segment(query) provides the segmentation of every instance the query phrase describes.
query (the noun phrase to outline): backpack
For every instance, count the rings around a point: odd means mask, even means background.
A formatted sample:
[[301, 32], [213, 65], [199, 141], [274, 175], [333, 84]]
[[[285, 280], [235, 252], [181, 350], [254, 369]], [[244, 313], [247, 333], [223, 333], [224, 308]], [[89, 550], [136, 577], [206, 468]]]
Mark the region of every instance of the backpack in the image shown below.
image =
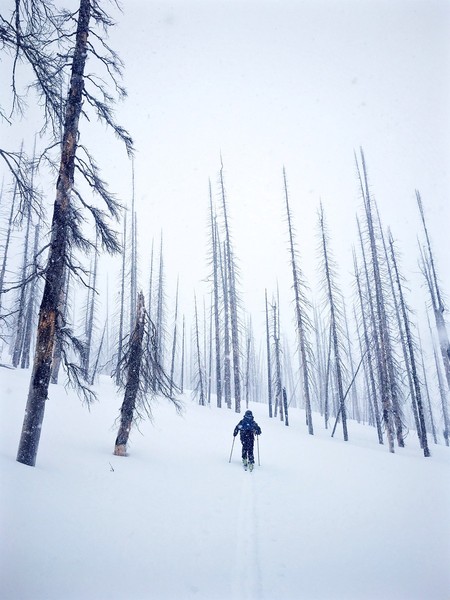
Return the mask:
[[241, 430], [243, 432], [249, 432], [254, 430], [254, 422], [252, 417], [252, 419], [248, 419], [244, 418], [241, 423], [240, 431]]

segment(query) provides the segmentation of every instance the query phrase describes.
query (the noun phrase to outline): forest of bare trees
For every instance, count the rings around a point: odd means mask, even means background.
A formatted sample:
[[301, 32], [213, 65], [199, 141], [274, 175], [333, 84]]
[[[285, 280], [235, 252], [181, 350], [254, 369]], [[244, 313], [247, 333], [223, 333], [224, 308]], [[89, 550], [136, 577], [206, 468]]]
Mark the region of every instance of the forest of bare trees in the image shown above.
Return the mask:
[[[233, 223], [239, 220], [239, 200], [227, 191], [226, 166], [220, 157], [217, 170], [205, 184], [205, 227], [191, 234], [204, 236], [206, 293], [184, 289], [183, 274], [166, 271], [164, 231], [152, 241], [150, 257], [140, 252], [140, 239], [145, 233], [135, 201], [135, 170], [132, 138], [114, 119], [114, 105], [126, 95], [121, 83], [121, 59], [105, 42], [102, 34], [113, 22], [97, 0], [80, 0], [77, 11], [58, 13], [51, 1], [17, 3], [10, 19], [0, 19], [0, 43], [11, 58], [11, 107], [0, 106], [0, 117], [13, 123], [26, 108], [16, 85], [23, 63], [41, 103], [41, 123], [18, 148], [0, 148], [2, 182], [0, 201], [0, 367], [30, 370], [30, 383], [17, 460], [35, 466], [47, 398], [52, 395], [52, 385], [72, 384], [88, 406], [95, 398], [95, 386], [98, 376], [112, 377], [124, 396], [114, 453], [124, 456], [132, 423], [151, 414], [151, 397], [164, 396], [179, 409], [181, 393], [189, 391], [197, 403], [239, 413], [252, 402], [266, 403], [268, 416], [289, 427], [289, 410], [296, 408], [304, 410], [306, 432], [312, 436], [317, 423], [352, 443], [351, 419], [371, 426], [375, 443], [384, 444], [392, 454], [416, 435], [425, 458], [432, 455], [432, 443], [449, 445], [450, 350], [445, 293], [439, 280], [440, 261], [433, 253], [433, 233], [427, 225], [427, 206], [433, 202], [416, 191], [410, 212], [417, 211], [423, 227], [418, 236], [417, 261], [427, 293], [428, 325], [418, 321], [414, 293], [402, 267], [401, 249], [379, 210], [363, 149], [349, 159], [349, 169], [356, 167], [356, 183], [360, 190], [360, 207], [349, 236], [354, 265], [339, 265], [333, 254], [333, 233], [321, 202], [317, 200], [317, 269], [322, 283], [317, 291], [305, 277], [302, 261], [302, 241], [296, 234], [296, 224], [301, 217], [302, 199], [289, 187], [286, 169], [280, 173], [279, 197], [275, 198], [286, 235], [283, 242], [291, 279], [287, 284], [269, 282], [273, 289], [261, 287], [259, 308], [244, 306], [246, 280], [241, 279], [239, 247], [233, 236]], [[123, 178], [130, 181], [129, 201], [119, 202], [102, 179], [100, 169], [82, 135], [95, 115], [124, 146]], [[99, 261], [104, 251], [115, 256], [106, 291], [99, 277]], [[352, 271], [353, 287], [344, 292], [338, 280], [343, 269]], [[51, 188], [52, 201], [43, 192], [43, 181]], [[279, 298], [288, 299], [291, 315], [287, 312]], [[103, 78], [92, 76], [94, 62]], [[261, 328], [255, 314], [265, 312]]]

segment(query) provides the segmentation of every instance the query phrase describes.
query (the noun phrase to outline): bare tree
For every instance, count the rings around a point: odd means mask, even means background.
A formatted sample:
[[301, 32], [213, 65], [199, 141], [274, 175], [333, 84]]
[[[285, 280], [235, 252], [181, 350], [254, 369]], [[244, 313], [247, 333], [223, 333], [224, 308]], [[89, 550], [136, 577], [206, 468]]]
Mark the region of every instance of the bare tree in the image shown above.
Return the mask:
[[[413, 403], [413, 407], [417, 416], [419, 426], [417, 432], [425, 458], [430, 456], [428, 444], [421, 390], [417, 366], [414, 340], [413, 339], [409, 314], [409, 308], [406, 303], [398, 265], [398, 261], [394, 245], [394, 241], [391, 233], [389, 233], [389, 243], [391, 254], [391, 259], [398, 291], [398, 296], [405, 335], [407, 354], [405, 358], [407, 359], [407, 367], [410, 366], [413, 386], [411, 392]], [[400, 331], [403, 340], [403, 331]]]
[[174, 381], [175, 362], [177, 343], [177, 333], [178, 311], [178, 302], [179, 282], [179, 278], [177, 278], [175, 304], [174, 325], [173, 334], [172, 351], [171, 355], [170, 384], [170, 394], [172, 394], [173, 381]]
[[198, 399], [198, 403], [202, 406], [205, 406], [205, 392], [204, 385], [205, 377], [202, 356], [201, 357], [200, 341], [198, 317], [197, 302], [195, 294], [194, 296], [195, 317], [194, 330], [195, 356], [195, 371], [194, 375], [195, 379], [194, 388], [194, 392]]
[[[158, 393], [169, 399], [179, 411], [181, 407], [180, 403], [173, 397], [171, 390], [175, 388], [157, 361], [157, 352], [154, 344], [155, 338], [155, 329], [145, 309], [144, 295], [139, 292], [136, 312], [136, 321], [119, 367], [119, 382], [124, 391], [124, 399], [120, 411], [120, 423], [118, 433], [115, 442], [114, 454], [120, 456], [126, 456], [130, 432], [133, 424], [146, 416], [152, 418], [150, 401], [151, 397], [148, 393], [149, 389], [158, 388]], [[146, 380], [156, 377], [159, 385], [146, 385]], [[146, 337], [153, 340], [153, 345], [147, 343]], [[153, 349], [148, 351], [149, 346]]]
[[241, 409], [241, 383], [240, 360], [239, 326], [238, 307], [238, 302], [236, 282], [236, 263], [231, 242], [231, 235], [228, 214], [223, 173], [223, 162], [220, 171], [220, 182], [225, 232], [225, 245], [224, 260], [226, 275], [226, 280], [228, 287], [228, 293], [230, 312], [231, 334], [233, 361], [233, 375], [235, 406], [235, 412], [239, 413]]
[[[63, 115], [60, 111], [61, 105], [59, 95], [57, 105], [45, 109], [57, 125], [64, 121], [59, 168], [53, 212], [43, 295], [39, 312], [35, 355], [23, 426], [17, 457], [17, 461], [31, 466], [35, 466], [51, 372], [51, 364], [57, 336], [59, 305], [66, 267], [78, 271], [70, 259], [70, 248], [75, 246], [86, 252], [92, 245], [82, 233], [80, 221], [82, 208], [90, 213], [103, 246], [108, 252], [118, 252], [119, 246], [115, 234], [108, 225], [107, 214], [85, 201], [80, 189], [74, 187], [75, 168], [82, 174], [92, 190], [96, 192], [105, 204], [109, 215], [119, 217], [120, 206], [108, 191], [99, 174], [98, 168], [93, 158], [79, 141], [80, 127], [80, 117], [87, 115], [82, 102], [94, 110], [102, 121], [112, 128], [126, 146], [130, 154], [132, 150], [132, 142], [127, 132], [113, 121], [111, 105], [113, 100], [101, 81], [85, 71], [88, 54], [94, 54], [112, 77], [116, 90], [124, 96], [124, 91], [118, 83], [117, 76], [120, 76], [120, 65], [117, 55], [110, 50], [94, 30], [95, 23], [106, 29], [112, 22], [96, 0], [80, 0], [79, 9], [75, 19], [76, 29], [75, 35], [64, 36], [60, 28], [55, 31], [63, 41], [74, 43], [63, 58], [70, 66], [71, 78]], [[81, 371], [76, 365], [69, 371], [70, 381], [78, 386], [87, 401], [92, 400], [92, 392], [82, 384]], [[58, 333], [80, 348], [70, 331], [64, 329]], [[39, 90], [45, 95], [45, 83], [38, 82]], [[27, 36], [21, 37], [21, 31], [16, 31], [19, 38], [18, 47]], [[95, 41], [101, 44], [101, 50], [95, 50]], [[38, 66], [30, 59], [33, 69]], [[74, 15], [70, 15], [69, 21], [73, 22]], [[88, 39], [91, 32], [94, 41]], [[48, 83], [49, 71], [45, 76]], [[96, 97], [97, 92], [101, 94], [101, 98]], [[67, 359], [66, 366], [72, 365]]]
[[165, 282], [165, 277], [163, 251], [163, 237], [161, 232], [160, 248], [157, 293], [156, 311], [155, 315], [156, 337], [156, 344], [158, 355], [158, 364], [164, 364], [165, 350], [165, 342], [166, 332], [165, 327], [166, 309]]
[[[372, 200], [369, 190], [364, 154], [361, 148], [361, 155], [362, 173], [355, 156], [361, 190], [361, 194], [363, 199], [367, 225], [374, 291], [374, 302], [372, 306], [372, 327], [375, 334], [375, 344], [381, 394], [381, 400], [383, 419], [386, 429], [390, 453], [394, 451], [394, 411], [392, 399], [392, 390], [388, 371], [389, 351], [389, 334], [387, 320], [379, 253], [375, 231], [373, 215]], [[368, 276], [367, 263], [365, 263], [367, 281], [369, 290], [370, 286]]]
[[137, 281], [137, 254], [137, 218], [135, 208], [135, 179], [134, 158], [132, 158], [132, 187], [131, 210], [131, 228], [130, 267], [130, 332], [135, 321], [136, 315]]
[[[33, 326], [35, 325], [36, 307], [36, 298], [38, 290], [38, 279], [33, 277], [29, 283], [29, 291], [27, 297], [27, 302], [26, 311], [24, 317], [24, 328], [21, 352], [21, 368], [25, 369], [29, 367], [30, 359], [30, 354], [32, 339]], [[35, 231], [33, 249], [33, 264], [36, 259], [38, 253], [40, 230], [40, 223], [38, 222], [35, 226]]]
[[217, 219], [214, 213], [213, 208], [211, 182], [209, 182], [210, 214], [210, 225], [212, 253], [213, 281], [213, 299], [214, 321], [215, 357], [215, 366], [216, 400], [219, 409], [222, 405], [222, 378], [221, 355], [221, 338], [220, 315], [220, 290], [219, 286], [220, 280], [219, 274], [220, 270], [219, 260], [220, 248], [220, 241], [217, 224]]
[[180, 386], [180, 390], [182, 394], [184, 390], [184, 378], [185, 356], [185, 328], [186, 330], [185, 323], [185, 316], [183, 313], [182, 330], [181, 355], [181, 363]]
[[223, 295], [223, 308], [224, 314], [223, 325], [224, 333], [223, 337], [224, 341], [224, 397], [227, 407], [231, 409], [231, 355], [230, 316], [228, 280], [228, 273], [223, 256], [226, 255], [226, 248], [224, 243], [223, 253], [222, 251], [219, 256]]
[[1, 265], [0, 270], [0, 316], [2, 316], [2, 311], [3, 305], [5, 278], [7, 263], [9, 252], [12, 232], [13, 230], [13, 220], [16, 202], [17, 186], [17, 182], [14, 185], [14, 190], [12, 195], [10, 208], [8, 221], [6, 226], [6, 230], [5, 241], [3, 247], [3, 256]]
[[344, 400], [344, 389], [343, 384], [344, 370], [344, 365], [342, 359], [343, 350], [342, 343], [342, 331], [340, 321], [343, 317], [342, 310], [343, 299], [336, 286], [336, 281], [335, 266], [331, 257], [329, 247], [328, 233], [326, 227], [322, 204], [320, 204], [319, 217], [319, 221], [322, 251], [323, 268], [325, 295], [329, 311], [335, 371], [339, 404], [339, 409], [342, 422], [344, 441], [348, 441], [347, 416], [347, 412]]
[[125, 308], [125, 291], [126, 269], [126, 249], [127, 245], [126, 241], [127, 237], [127, 214], [125, 211], [124, 218], [122, 244], [121, 252], [122, 254], [121, 279], [119, 303], [120, 301], [119, 314], [119, 321], [117, 354], [116, 371], [116, 385], [119, 384], [118, 376], [119, 370], [117, 368], [122, 359], [123, 351], [123, 344], [125, 335], [124, 330]]
[[423, 254], [423, 268], [427, 283], [432, 303], [442, 360], [449, 390], [450, 390], [450, 344], [444, 315], [445, 308], [437, 274], [434, 256], [432, 251], [430, 238], [427, 227], [423, 205], [419, 191], [416, 190], [416, 197], [420, 213], [426, 239], [426, 253]]
[[289, 201], [286, 172], [283, 167], [283, 172], [286, 212], [288, 225], [290, 258], [292, 271], [295, 305], [296, 332], [297, 331], [300, 362], [300, 371], [302, 378], [303, 388], [303, 392], [306, 414], [306, 420], [309, 434], [313, 435], [312, 411], [311, 400], [310, 365], [312, 352], [308, 337], [308, 333], [311, 327], [307, 313], [307, 304], [304, 289], [305, 287], [302, 275], [298, 265], [298, 257], [295, 246], [294, 231], [292, 221], [292, 216]]
[[265, 304], [266, 326], [266, 340], [267, 362], [267, 375], [268, 393], [268, 397], [269, 417], [272, 418], [273, 416], [272, 384], [271, 350], [270, 339], [269, 316], [268, 304], [267, 295], [267, 288], [265, 291]]
[[85, 324], [85, 350], [83, 354], [83, 360], [84, 376], [87, 381], [90, 381], [90, 363], [93, 340], [95, 321], [95, 313], [97, 292], [98, 260], [98, 241], [96, 240], [94, 251], [93, 264], [90, 274], [88, 289], [88, 295], [86, 309], [85, 313], [86, 317]]
[[438, 357], [438, 353], [435, 344], [428, 313], [427, 312], [427, 317], [430, 334], [432, 342], [434, 360], [435, 364], [439, 393], [441, 404], [442, 416], [444, 425], [443, 434], [446, 446], [450, 446], [450, 424], [448, 404], [446, 388], [442, 371], [442, 367]]
[[22, 262], [20, 278], [20, 284], [18, 292], [15, 324], [14, 343], [12, 350], [12, 365], [15, 367], [19, 366], [23, 345], [24, 322], [25, 318], [27, 298], [27, 293], [29, 289], [28, 282], [31, 264], [30, 241], [32, 222], [32, 215], [31, 206], [29, 203], [27, 207], [26, 224], [23, 245]]
[[[373, 411], [373, 415], [377, 430], [379, 444], [383, 444], [383, 435], [379, 409], [377, 395], [376, 379], [374, 372], [374, 360], [372, 355], [373, 351], [372, 349], [374, 344], [370, 341], [364, 298], [363, 296], [360, 271], [358, 265], [355, 250], [353, 253], [355, 277], [357, 286], [357, 291], [359, 300], [364, 344], [361, 343], [361, 352], [364, 346], [366, 359], [365, 363], [367, 375], [367, 397], [369, 402], [369, 406]], [[374, 313], [371, 301], [370, 290], [368, 290], [369, 294], [369, 306], [370, 314]]]
[[283, 390], [281, 367], [281, 353], [280, 346], [279, 323], [278, 306], [276, 302], [273, 302], [272, 307], [272, 332], [273, 344], [274, 370], [274, 385], [275, 399], [274, 416], [276, 417], [279, 410], [280, 415], [280, 420], [284, 420], [284, 408], [282, 398], [282, 388]]

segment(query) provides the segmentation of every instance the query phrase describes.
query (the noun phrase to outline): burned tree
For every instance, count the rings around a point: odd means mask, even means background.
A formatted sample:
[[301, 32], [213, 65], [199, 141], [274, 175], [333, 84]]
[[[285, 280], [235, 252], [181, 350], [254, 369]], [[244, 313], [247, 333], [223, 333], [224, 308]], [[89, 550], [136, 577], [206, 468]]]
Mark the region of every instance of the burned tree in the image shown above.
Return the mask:
[[265, 309], [266, 331], [266, 340], [267, 362], [267, 371], [268, 393], [268, 399], [269, 417], [272, 418], [273, 416], [272, 383], [272, 378], [271, 355], [270, 335], [269, 320], [269, 316], [267, 294], [267, 288], [265, 291]]
[[[173, 397], [171, 392], [174, 388], [173, 384], [167, 376], [161, 366], [157, 361], [158, 354], [155, 344], [155, 328], [145, 309], [144, 295], [140, 291], [135, 313], [136, 317], [134, 327], [131, 333], [128, 344], [124, 350], [124, 354], [118, 368], [118, 379], [121, 387], [124, 391], [124, 399], [120, 411], [120, 423], [118, 433], [115, 442], [114, 454], [120, 456], [126, 456], [129, 437], [133, 423], [147, 416], [151, 418], [150, 397], [146, 390], [158, 389], [158, 393], [167, 397], [179, 411], [182, 405]], [[148, 384], [148, 380], [157, 377], [157, 383]]]
[[228, 287], [229, 310], [231, 329], [231, 339], [233, 362], [233, 375], [235, 406], [235, 412], [239, 413], [241, 409], [241, 382], [240, 359], [239, 325], [238, 308], [238, 301], [236, 281], [236, 262], [232, 247], [231, 236], [228, 214], [223, 173], [223, 162], [220, 171], [220, 183], [225, 233], [225, 241], [224, 262], [225, 276], [224, 280]]
[[426, 222], [422, 200], [419, 191], [416, 190], [416, 196], [426, 240], [426, 248], [422, 254], [422, 266], [430, 295], [436, 326], [443, 365], [448, 387], [450, 392], [450, 344], [444, 315], [445, 311], [445, 307], [442, 294], [439, 283], [434, 256], [432, 250], [430, 238]]
[[390, 351], [390, 344], [388, 323], [386, 311], [385, 292], [380, 262], [380, 251], [378, 246], [373, 211], [373, 201], [369, 189], [368, 179], [364, 155], [361, 148], [361, 170], [355, 155], [356, 163], [366, 219], [368, 243], [370, 255], [371, 279], [369, 275], [368, 262], [365, 257], [365, 250], [361, 237], [361, 246], [363, 254], [367, 286], [367, 293], [373, 286], [373, 301], [371, 305], [371, 314], [372, 330], [375, 342], [375, 358], [377, 362], [383, 420], [386, 430], [389, 448], [390, 452], [394, 453], [394, 437], [396, 432], [399, 445], [403, 445], [403, 439], [400, 425], [401, 421], [394, 403], [392, 382], [389, 371]]
[[298, 257], [295, 245], [294, 231], [288, 193], [287, 181], [285, 169], [283, 168], [284, 191], [286, 211], [288, 226], [290, 258], [292, 272], [295, 304], [295, 320], [298, 339], [298, 345], [300, 361], [300, 370], [303, 386], [303, 392], [306, 414], [306, 420], [308, 428], [308, 433], [312, 435], [314, 434], [312, 418], [310, 370], [311, 354], [312, 352], [309, 341], [308, 336], [310, 325], [309, 319], [307, 313], [307, 304], [304, 289], [305, 285], [303, 279], [298, 263]]
[[391, 254], [391, 258], [398, 294], [398, 302], [401, 312], [402, 322], [399, 318], [399, 326], [405, 353], [405, 360], [410, 381], [411, 395], [413, 405], [413, 409], [417, 424], [417, 432], [425, 457], [429, 457], [430, 453], [428, 445], [427, 434], [424, 415], [424, 410], [416, 357], [415, 344], [413, 339], [412, 330], [409, 314], [409, 308], [404, 297], [403, 287], [398, 265], [398, 261], [394, 245], [393, 235], [389, 233], [389, 245]]
[[347, 414], [344, 397], [344, 388], [343, 384], [344, 370], [344, 365], [342, 359], [343, 349], [341, 340], [343, 336], [340, 323], [343, 317], [342, 310], [343, 299], [340, 293], [337, 289], [335, 280], [334, 263], [330, 254], [328, 236], [324, 216], [323, 208], [321, 203], [319, 213], [319, 221], [321, 244], [323, 268], [323, 280], [324, 294], [329, 313], [335, 372], [339, 405], [339, 411], [342, 422], [344, 441], [348, 441]]
[[[377, 395], [376, 376], [375, 378], [374, 367], [375, 362], [372, 355], [374, 344], [370, 341], [369, 332], [368, 319], [366, 316], [366, 304], [363, 296], [360, 271], [358, 265], [355, 250], [353, 254], [355, 276], [357, 287], [357, 292], [359, 300], [363, 338], [366, 359], [365, 363], [367, 376], [367, 384], [369, 407], [369, 411], [373, 411], [373, 419], [376, 425], [379, 444], [383, 444], [383, 434]], [[370, 314], [374, 313], [370, 296], [369, 298], [369, 306]], [[360, 345], [362, 351], [363, 345], [362, 340]]]
[[[120, 249], [115, 233], [111, 230], [107, 220], [109, 216], [119, 218], [120, 206], [108, 191], [106, 185], [100, 178], [98, 166], [86, 148], [80, 144], [80, 117], [87, 116], [88, 106], [105, 123], [110, 126], [126, 146], [128, 152], [132, 153], [132, 142], [126, 131], [114, 122], [111, 106], [113, 99], [100, 80], [84, 72], [89, 53], [95, 56], [113, 79], [113, 84], [120, 95], [126, 94], [117, 79], [120, 75], [120, 61], [99, 36], [94, 33], [92, 42], [88, 38], [95, 25], [106, 28], [111, 24], [111, 20], [101, 8], [97, 0], [80, 0], [79, 9], [76, 15], [76, 26], [75, 37], [70, 29], [75, 15], [65, 14], [66, 30], [62, 30], [58, 20], [46, 24], [54, 26], [51, 34], [56, 36], [61, 43], [55, 48], [49, 43], [45, 48], [63, 70], [66, 62], [70, 69], [70, 82], [67, 98], [62, 110], [59, 95], [56, 105], [46, 105], [46, 113], [57, 126], [63, 121], [63, 133], [60, 142], [61, 151], [52, 220], [47, 263], [44, 275], [44, 290], [39, 312], [35, 352], [25, 415], [17, 457], [17, 461], [31, 466], [35, 466], [50, 379], [52, 358], [58, 334], [64, 335], [80, 349], [81, 345], [75, 341], [66, 327], [58, 328], [59, 304], [65, 279], [65, 268], [79, 272], [70, 257], [70, 249], [75, 246], [86, 253], [92, 245], [82, 232], [82, 210], [87, 211], [92, 217], [103, 248], [113, 253]], [[82, 174], [90, 189], [97, 193], [106, 206], [106, 213], [85, 201], [81, 188], [75, 187], [75, 168]], [[73, 384], [80, 384], [85, 400], [90, 401], [92, 392], [82, 384], [79, 367], [68, 372]], [[52, 85], [47, 71], [44, 82], [38, 79], [37, 86], [47, 102], [47, 84]], [[29, 42], [16, 25], [18, 52], [23, 50], [22, 44]], [[95, 41], [100, 41], [101, 49], [95, 49]], [[66, 47], [74, 39], [74, 46]], [[59, 57], [62, 50], [62, 62]]]
[[200, 347], [200, 341], [198, 317], [197, 304], [196, 296], [194, 294], [194, 299], [195, 321], [194, 326], [195, 328], [193, 333], [194, 337], [195, 351], [194, 349], [195, 357], [195, 368], [194, 377], [195, 381], [194, 386], [194, 395], [198, 398], [198, 402], [201, 406], [205, 406], [205, 392], [204, 388], [205, 376], [203, 364]]
[[209, 182], [210, 214], [211, 245], [212, 255], [213, 279], [213, 299], [214, 321], [215, 357], [215, 373], [216, 391], [217, 407], [222, 407], [222, 385], [221, 342], [220, 311], [220, 306], [219, 302], [220, 294], [219, 286], [220, 280], [219, 274], [220, 274], [219, 256], [220, 252], [220, 242], [217, 225], [217, 220], [213, 210], [211, 182]]

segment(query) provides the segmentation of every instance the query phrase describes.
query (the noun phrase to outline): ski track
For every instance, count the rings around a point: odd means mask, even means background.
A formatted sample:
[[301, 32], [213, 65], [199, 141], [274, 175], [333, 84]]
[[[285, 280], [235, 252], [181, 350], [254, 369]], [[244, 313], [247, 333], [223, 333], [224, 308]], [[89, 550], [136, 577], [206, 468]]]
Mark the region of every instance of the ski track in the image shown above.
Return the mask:
[[236, 525], [236, 545], [235, 560], [232, 575], [232, 600], [253, 600], [262, 598], [261, 581], [261, 573], [258, 549], [258, 535], [259, 531], [257, 497], [254, 491], [256, 472], [243, 472], [243, 481], [241, 486]]

